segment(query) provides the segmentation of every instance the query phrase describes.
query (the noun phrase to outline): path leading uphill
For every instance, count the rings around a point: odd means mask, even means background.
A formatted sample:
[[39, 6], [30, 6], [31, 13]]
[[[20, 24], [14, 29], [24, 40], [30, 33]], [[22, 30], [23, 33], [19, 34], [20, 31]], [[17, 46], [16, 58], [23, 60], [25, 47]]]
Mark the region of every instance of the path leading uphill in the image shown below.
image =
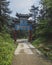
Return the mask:
[[[12, 65], [52, 65], [52, 63], [51, 63], [41, 57], [39, 54], [42, 54], [32, 45], [29, 42], [27, 42], [27, 40], [26, 41], [21, 42], [22, 40], [20, 42], [18, 42], [18, 45], [14, 53], [14, 57], [12, 62]], [[38, 54], [38, 52], [40, 53]]]

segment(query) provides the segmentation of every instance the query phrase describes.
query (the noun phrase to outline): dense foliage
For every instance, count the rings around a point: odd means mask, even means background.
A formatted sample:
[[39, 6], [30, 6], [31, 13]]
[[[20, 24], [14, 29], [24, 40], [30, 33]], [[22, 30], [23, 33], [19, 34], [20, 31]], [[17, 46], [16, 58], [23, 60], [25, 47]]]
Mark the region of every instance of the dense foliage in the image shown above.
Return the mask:
[[6, 33], [2, 34], [4, 33], [0, 33], [0, 65], [10, 65], [12, 61], [14, 50], [15, 49], [14, 42], [11, 38], [9, 34]]
[[9, 1], [5, 0], [0, 0], [0, 31], [1, 31], [3, 26], [6, 25], [7, 25], [8, 20], [9, 16], [9, 12], [10, 14], [11, 12], [8, 7], [9, 3]]
[[10, 65], [12, 61], [14, 51], [15, 47], [14, 42], [10, 35], [11, 34], [8, 34], [7, 26], [9, 15], [10, 12], [8, 7], [9, 3], [7, 0], [0, 0], [0, 65]]
[[34, 43], [33, 41], [33, 45], [34, 45], [43, 52], [45, 56], [46, 56], [50, 59], [52, 60], [52, 0], [42, 0], [40, 1], [41, 7], [39, 11], [39, 14], [38, 21], [34, 35], [35, 35], [35, 38], [36, 36]]
[[33, 37], [34, 39], [35, 35], [36, 27], [37, 25], [36, 26], [37, 21], [36, 23], [37, 19], [38, 11], [39, 11], [38, 7], [37, 7], [34, 5], [32, 5], [30, 11], [30, 13], [32, 17], [32, 27], [33, 31], [32, 29]]
[[46, 38], [47, 39], [51, 39], [52, 37], [52, 14], [51, 16], [52, 12], [52, 3], [51, 5], [52, 1], [50, 0], [41, 0], [42, 8], [40, 11], [40, 15], [38, 21], [39, 19], [39, 25], [37, 29], [39, 30], [37, 31], [39, 36], [40, 34], [41, 36]]

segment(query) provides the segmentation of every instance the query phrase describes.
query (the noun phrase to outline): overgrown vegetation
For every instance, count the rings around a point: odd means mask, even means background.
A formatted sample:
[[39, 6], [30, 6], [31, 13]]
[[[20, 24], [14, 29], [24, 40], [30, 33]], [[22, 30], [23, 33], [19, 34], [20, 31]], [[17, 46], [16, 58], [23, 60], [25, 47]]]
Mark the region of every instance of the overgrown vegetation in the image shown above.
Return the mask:
[[9, 33], [8, 32], [8, 23], [9, 13], [11, 12], [8, 7], [9, 3], [9, 1], [5, 0], [0, 0], [0, 65], [11, 65], [12, 60], [15, 47], [14, 42]]
[[41, 5], [41, 9], [39, 11], [40, 13], [38, 19], [37, 17], [38, 22], [34, 33], [33, 34], [35, 38], [34, 37], [35, 40], [32, 44], [36, 46], [36, 47], [42, 51], [40, 52], [44, 52], [42, 53], [47, 57], [52, 60], [52, 14], [51, 16], [52, 12], [52, 0], [42, 0], [40, 1]]
[[12, 60], [15, 47], [13, 39], [11, 38], [9, 34], [5, 33], [0, 33], [0, 65], [11, 65]]
[[50, 45], [49, 43], [51, 42], [46, 42], [41, 38], [42, 39], [38, 38], [36, 40], [31, 43], [36, 47], [36, 48], [42, 52], [47, 59], [52, 60], [52, 40]]

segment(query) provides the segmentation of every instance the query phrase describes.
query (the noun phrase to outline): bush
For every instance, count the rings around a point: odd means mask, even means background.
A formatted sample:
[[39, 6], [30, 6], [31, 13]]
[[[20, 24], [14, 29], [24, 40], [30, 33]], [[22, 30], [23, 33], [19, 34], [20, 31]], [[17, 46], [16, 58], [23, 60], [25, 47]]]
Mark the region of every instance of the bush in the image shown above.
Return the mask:
[[44, 41], [40, 38], [39, 38], [35, 40], [31, 43], [36, 47], [38, 47], [41, 43], [42, 45], [42, 41]]
[[43, 38], [39, 38], [35, 40], [35, 42], [34, 40], [32, 44], [39, 50], [44, 54], [44, 56], [51, 60], [52, 60], [52, 44], [51, 46], [49, 42], [49, 44], [45, 42], [45, 39]]
[[11, 38], [9, 34], [5, 33], [6, 34], [0, 33], [0, 65], [10, 65], [13, 57], [13, 53], [15, 48], [14, 43], [14, 42]]

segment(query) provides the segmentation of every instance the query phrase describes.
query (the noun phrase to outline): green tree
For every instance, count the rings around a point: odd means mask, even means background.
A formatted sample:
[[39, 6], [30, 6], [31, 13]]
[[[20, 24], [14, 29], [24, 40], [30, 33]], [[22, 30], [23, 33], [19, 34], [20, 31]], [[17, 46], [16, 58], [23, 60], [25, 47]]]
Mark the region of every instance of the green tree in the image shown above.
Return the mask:
[[36, 26], [37, 22], [36, 24], [38, 13], [39, 9], [37, 9], [39, 8], [34, 5], [32, 5], [30, 11], [31, 16], [32, 14], [33, 24], [32, 22], [33, 32], [32, 30], [33, 34], [33, 38], [36, 37], [35, 30], [36, 32], [36, 28], [37, 24]]
[[52, 0], [41, 0], [41, 3], [42, 7], [40, 11], [40, 15], [38, 21], [39, 19], [39, 26], [36, 28], [38, 28], [36, 32], [38, 35], [39, 36], [46, 37], [44, 38], [48, 39], [52, 38], [52, 14], [51, 16], [52, 12]]
[[6, 0], [0, 0], [0, 32], [2, 28], [5, 24], [6, 24], [9, 16], [9, 12], [10, 14], [11, 12], [8, 7], [8, 6], [10, 2]]

